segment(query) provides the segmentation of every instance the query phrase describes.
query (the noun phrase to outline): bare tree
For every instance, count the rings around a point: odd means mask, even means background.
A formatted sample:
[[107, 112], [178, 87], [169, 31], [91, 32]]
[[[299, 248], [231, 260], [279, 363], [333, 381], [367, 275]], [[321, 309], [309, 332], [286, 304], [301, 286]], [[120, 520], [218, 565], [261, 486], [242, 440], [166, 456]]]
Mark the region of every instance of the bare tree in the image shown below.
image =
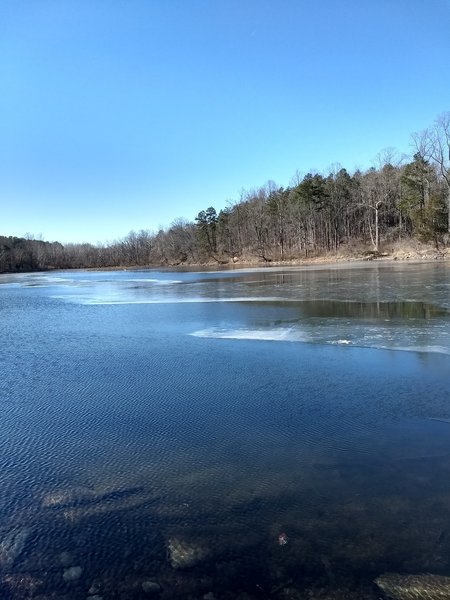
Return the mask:
[[417, 151], [424, 159], [428, 159], [434, 162], [444, 183], [446, 190], [447, 224], [448, 233], [450, 233], [450, 112], [445, 112], [437, 118], [432, 127], [419, 133], [413, 134], [413, 142]]

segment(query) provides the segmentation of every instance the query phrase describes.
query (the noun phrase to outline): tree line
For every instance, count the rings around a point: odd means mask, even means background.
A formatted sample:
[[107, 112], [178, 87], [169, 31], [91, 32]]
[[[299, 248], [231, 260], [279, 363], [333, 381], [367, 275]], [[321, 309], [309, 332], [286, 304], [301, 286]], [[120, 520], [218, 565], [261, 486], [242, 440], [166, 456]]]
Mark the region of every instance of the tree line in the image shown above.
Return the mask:
[[340, 166], [331, 167], [328, 173], [311, 172], [302, 176], [298, 173], [289, 187], [280, 187], [271, 181], [256, 189], [242, 192], [240, 198], [218, 211], [212, 205], [200, 211], [193, 223], [180, 217], [166, 229], [154, 233], [148, 230], [132, 231], [122, 239], [104, 245], [51, 243], [41, 240], [0, 236], [0, 272], [13, 272], [73, 268], [92, 268], [196, 264], [211, 262], [222, 264], [257, 259], [266, 262], [316, 256], [325, 252], [336, 252], [343, 246], [362, 243], [375, 254], [394, 241], [412, 238], [432, 244], [437, 248], [450, 245], [450, 111], [438, 117], [431, 127], [413, 136], [414, 156], [399, 158], [393, 150], [386, 150], [377, 157], [377, 165], [365, 171], [349, 172]]

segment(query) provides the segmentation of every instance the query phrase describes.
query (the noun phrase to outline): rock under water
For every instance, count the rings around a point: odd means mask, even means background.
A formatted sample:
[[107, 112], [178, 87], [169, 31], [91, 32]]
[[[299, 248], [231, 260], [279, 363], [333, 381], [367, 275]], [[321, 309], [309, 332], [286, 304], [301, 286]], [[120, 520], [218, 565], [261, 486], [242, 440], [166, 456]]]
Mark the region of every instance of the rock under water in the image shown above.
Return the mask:
[[78, 566], [71, 566], [73, 567], [66, 568], [63, 573], [63, 579], [67, 582], [71, 581], [75, 581], [80, 578], [81, 575], [83, 570], [82, 567]]
[[31, 528], [24, 528], [16, 527], [9, 531], [6, 535], [0, 542], [0, 564], [2, 565], [11, 566], [19, 555], [22, 553], [27, 539], [31, 532]]
[[199, 563], [206, 555], [205, 549], [195, 544], [184, 541], [177, 538], [171, 538], [168, 543], [168, 551], [170, 562], [173, 568], [182, 569], [191, 567]]
[[383, 591], [388, 597], [394, 600], [446, 600], [450, 599], [450, 577], [430, 574], [407, 575], [392, 573], [385, 573], [376, 579], [375, 582]]

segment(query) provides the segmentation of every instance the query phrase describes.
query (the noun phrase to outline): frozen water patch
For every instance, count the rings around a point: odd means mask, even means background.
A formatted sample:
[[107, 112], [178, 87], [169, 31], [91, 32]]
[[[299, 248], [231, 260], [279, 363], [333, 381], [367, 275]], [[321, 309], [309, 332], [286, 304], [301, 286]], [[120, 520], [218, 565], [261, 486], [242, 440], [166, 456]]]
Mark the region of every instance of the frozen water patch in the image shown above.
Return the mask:
[[9, 274], [1, 278], [0, 282], [3, 285], [18, 287], [49, 287], [57, 285], [71, 285], [74, 280], [58, 276], [26, 274]]
[[229, 298], [187, 297], [182, 298], [176, 297], [159, 297], [139, 298], [141, 299], [122, 297], [114, 298], [109, 295], [108, 297], [102, 296], [53, 295], [52, 298], [85, 305], [120, 305], [143, 304], [171, 304], [184, 303], [188, 304], [203, 303], [214, 303], [263, 302], [280, 301], [280, 298], [243, 297]]
[[127, 283], [147, 283], [159, 285], [174, 285], [180, 284], [184, 283], [180, 280], [165, 280], [153, 278], [131, 278], [126, 280]]
[[343, 338], [333, 339], [324, 332], [318, 332], [313, 329], [308, 331], [294, 327], [274, 327], [265, 329], [249, 328], [226, 329], [222, 328], [210, 328], [196, 331], [189, 334], [195, 337], [207, 338], [262, 341], [287, 342], [308, 343], [339, 346], [350, 346], [354, 348], [362, 348], [384, 350], [425, 353], [434, 353], [446, 355], [450, 355], [450, 348], [440, 345], [420, 345], [415, 341], [411, 346], [398, 344], [393, 340], [391, 345], [381, 344], [380, 339], [384, 336], [356, 336], [352, 339]]
[[430, 345], [416, 346], [418, 345], [409, 347], [405, 346], [377, 346], [379, 349], [400, 351], [422, 353], [432, 353], [448, 355], [450, 356], [450, 348], [438, 345]]
[[311, 341], [304, 333], [297, 329], [289, 328], [257, 329], [248, 329], [244, 328], [236, 329], [227, 329], [211, 328], [194, 332], [189, 335], [196, 337], [226, 339], [252, 340], [271, 341], [306, 342]]

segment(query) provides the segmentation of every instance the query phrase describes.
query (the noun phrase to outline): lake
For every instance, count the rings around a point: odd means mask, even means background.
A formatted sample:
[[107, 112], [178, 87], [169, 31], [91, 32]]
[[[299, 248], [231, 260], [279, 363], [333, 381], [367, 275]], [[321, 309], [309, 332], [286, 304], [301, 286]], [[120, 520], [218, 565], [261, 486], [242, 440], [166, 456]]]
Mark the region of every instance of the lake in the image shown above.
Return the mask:
[[333, 266], [194, 272], [144, 270], [96, 272], [74, 271], [0, 276], [1, 377], [0, 382], [0, 598], [7, 600], [30, 598], [62, 600], [159, 598], [219, 600], [300, 599], [375, 600], [383, 595], [373, 582], [382, 572], [450, 574], [450, 264], [442, 262], [415, 264], [383, 262]]

